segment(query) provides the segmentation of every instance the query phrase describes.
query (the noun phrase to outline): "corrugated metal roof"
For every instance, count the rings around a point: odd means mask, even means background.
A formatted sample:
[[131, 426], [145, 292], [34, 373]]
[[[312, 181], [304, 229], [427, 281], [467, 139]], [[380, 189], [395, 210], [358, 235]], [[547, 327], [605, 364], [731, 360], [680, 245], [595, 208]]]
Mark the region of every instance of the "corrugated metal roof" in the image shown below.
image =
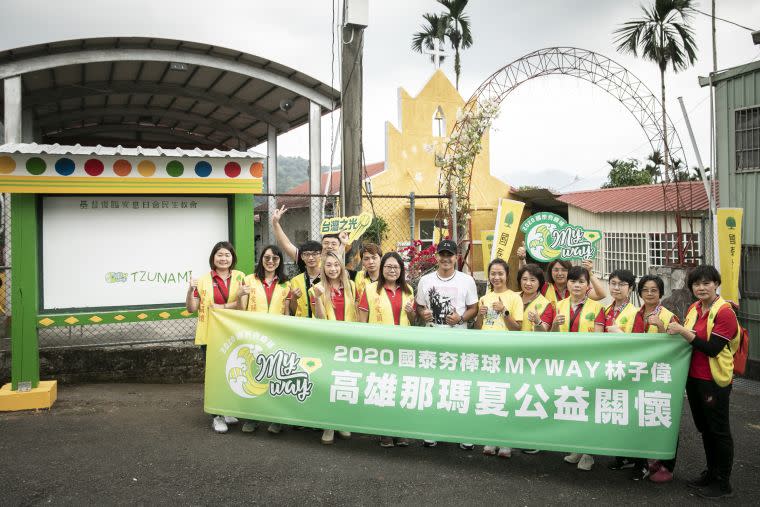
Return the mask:
[[10, 143], [0, 145], [0, 153], [6, 153], [58, 155], [112, 156], [135, 156], [154, 157], [161, 156], [177, 158], [189, 157], [196, 158], [239, 158], [266, 159], [265, 155], [252, 150], [246, 151], [230, 150], [224, 151], [216, 149], [212, 150], [204, 150], [197, 148], [188, 150], [179, 148], [170, 149], [161, 147], [151, 148], [144, 148], [139, 146], [135, 148], [127, 148], [120, 146], [91, 146], [29, 143]]
[[[595, 213], [659, 212], [671, 210], [676, 202], [676, 184], [671, 183], [665, 185], [659, 184], [573, 192], [559, 196], [558, 200], [578, 208]], [[703, 185], [701, 181], [678, 183], [678, 193], [683, 204], [683, 211], [708, 211], [708, 198]], [[668, 207], [665, 199], [666, 194]]]

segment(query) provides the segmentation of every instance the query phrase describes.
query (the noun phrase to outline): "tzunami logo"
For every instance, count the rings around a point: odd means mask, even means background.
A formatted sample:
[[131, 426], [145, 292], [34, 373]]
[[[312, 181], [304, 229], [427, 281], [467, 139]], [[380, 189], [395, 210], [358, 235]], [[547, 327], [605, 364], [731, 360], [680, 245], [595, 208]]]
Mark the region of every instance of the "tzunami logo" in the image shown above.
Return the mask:
[[549, 262], [555, 259], [567, 260], [584, 259], [590, 259], [596, 257], [597, 249], [595, 245], [601, 238], [601, 232], [596, 230], [587, 230], [581, 227], [568, 224], [566, 220], [558, 215], [546, 212], [541, 212], [528, 217], [519, 228], [525, 236], [527, 250], [531, 257], [540, 262]]

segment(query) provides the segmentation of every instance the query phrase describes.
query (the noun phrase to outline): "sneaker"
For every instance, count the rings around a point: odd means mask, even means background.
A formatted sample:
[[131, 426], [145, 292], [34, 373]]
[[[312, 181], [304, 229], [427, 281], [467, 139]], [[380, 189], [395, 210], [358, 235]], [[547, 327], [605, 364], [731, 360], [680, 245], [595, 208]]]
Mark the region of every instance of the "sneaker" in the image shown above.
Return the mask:
[[257, 428], [257, 423], [254, 421], [245, 421], [242, 426], [241, 431], [244, 433], [254, 433]]
[[426, 447], [433, 447], [437, 446], [438, 441], [427, 440], [423, 440], [423, 446]]
[[577, 464], [581, 460], [582, 454], [578, 453], [572, 453], [564, 457], [564, 461], [567, 463], [572, 464]]
[[389, 448], [394, 447], [393, 437], [382, 436], [380, 439], [380, 446], [384, 448]]
[[224, 416], [224, 419], [225, 423], [229, 425], [236, 424], [239, 422], [237, 418], [230, 416]]
[[650, 476], [650, 472], [649, 467], [636, 467], [633, 472], [631, 478], [634, 481], [640, 481], [645, 479]]
[[608, 469], [613, 470], [617, 470], [630, 469], [635, 467], [634, 461], [627, 458], [621, 457], [617, 457], [607, 465]]
[[352, 435], [351, 436], [351, 432], [345, 431], [337, 431], [339, 438], [344, 439], [350, 439]]
[[328, 429], [324, 430], [321, 439], [321, 443], [324, 444], [329, 445], [334, 443], [334, 430], [326, 430]]
[[475, 444], [465, 443], [460, 443], [459, 445], [460, 449], [465, 450], [473, 450], [475, 446], [473, 445]]
[[581, 458], [578, 463], [577, 468], [584, 471], [590, 471], [594, 465], [594, 461], [593, 457], [587, 454], [583, 454]]
[[409, 440], [406, 438], [397, 438], [395, 444], [398, 447], [408, 447], [409, 445]]
[[268, 428], [267, 431], [272, 434], [279, 434], [282, 430], [282, 425], [278, 423], [271, 423]]
[[492, 456], [496, 455], [497, 451], [497, 447], [495, 446], [484, 446], [482, 453], [485, 455]]
[[501, 458], [511, 458], [512, 454], [512, 449], [508, 447], [500, 447], [497, 456]]
[[734, 496], [733, 489], [729, 483], [720, 481], [714, 481], [706, 487], [698, 490], [697, 494], [702, 497], [709, 499], [730, 498]]
[[703, 488], [709, 486], [715, 479], [712, 473], [708, 469], [701, 472], [699, 477], [692, 480], [687, 483], [688, 487], [696, 489]]
[[664, 466], [661, 465], [659, 469], [654, 473], [650, 475], [649, 480], [656, 483], [664, 483], [673, 481], [673, 473]]
[[212, 420], [212, 426], [215, 432], [220, 434], [228, 432], [228, 427], [223, 416], [215, 416]]
[[538, 449], [524, 449], [523, 448], [522, 453], [531, 455], [536, 454], [537, 454], [541, 451]]

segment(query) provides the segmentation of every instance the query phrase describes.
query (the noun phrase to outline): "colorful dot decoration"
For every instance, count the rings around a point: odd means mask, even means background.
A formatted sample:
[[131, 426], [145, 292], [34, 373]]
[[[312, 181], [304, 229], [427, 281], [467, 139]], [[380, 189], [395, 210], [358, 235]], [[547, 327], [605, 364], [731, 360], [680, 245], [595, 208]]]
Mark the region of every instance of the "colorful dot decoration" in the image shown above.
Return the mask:
[[16, 167], [16, 163], [14, 159], [8, 156], [2, 156], [0, 159], [0, 174], [10, 174], [14, 171]]
[[[142, 177], [151, 177], [155, 175], [157, 170], [155, 162], [148, 160], [142, 160], [133, 168], [131, 161], [124, 159], [118, 159], [110, 166], [114, 175], [121, 177], [129, 176], [135, 168]], [[106, 166], [102, 160], [94, 158], [89, 158], [78, 169], [91, 177], [97, 177], [106, 174]], [[77, 162], [67, 157], [62, 157], [52, 163], [52, 168], [59, 176], [72, 176], [77, 170]], [[30, 157], [23, 164], [28, 174], [36, 176], [44, 174], [48, 168], [48, 162], [40, 157]], [[172, 178], [179, 178], [185, 174], [185, 166], [181, 160], [171, 160], [165, 165], [165, 173]], [[191, 166], [195, 176], [202, 178], [210, 177], [214, 171], [212, 164], [202, 159]], [[17, 168], [17, 161], [12, 156], [0, 155], [0, 175], [6, 175], [13, 174]], [[238, 178], [242, 173], [243, 169], [239, 162], [229, 161], [223, 166], [224, 173], [227, 178]], [[258, 161], [252, 163], [248, 168], [249, 174], [255, 178], [263, 178], [264, 164]]]
[[177, 177], [181, 176], [184, 172], [184, 167], [182, 163], [176, 160], [172, 160], [167, 164], [166, 168], [167, 174], [172, 177]]
[[212, 166], [208, 162], [204, 161], [199, 161], [195, 167], [195, 174], [200, 177], [204, 178], [209, 176], [212, 171]]
[[128, 160], [120, 159], [115, 161], [113, 165], [113, 170], [116, 175], [121, 177], [125, 177], [129, 175], [132, 171], [132, 167]]

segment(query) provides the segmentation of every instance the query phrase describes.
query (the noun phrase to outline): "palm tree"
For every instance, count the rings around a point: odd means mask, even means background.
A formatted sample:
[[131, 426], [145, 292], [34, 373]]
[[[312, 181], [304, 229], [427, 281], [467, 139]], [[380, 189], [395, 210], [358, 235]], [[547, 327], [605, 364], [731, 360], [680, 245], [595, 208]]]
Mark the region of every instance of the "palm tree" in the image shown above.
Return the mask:
[[[446, 21], [443, 17], [436, 14], [427, 13], [422, 15], [428, 24], [421, 25], [421, 31], [414, 34], [411, 46], [414, 51], [421, 53], [426, 49], [429, 50], [434, 50], [434, 40], [438, 39], [441, 43], [442, 48], [446, 34]], [[441, 55], [439, 60], [443, 62], [445, 57]], [[432, 54], [430, 57], [432, 63], [435, 60]]]
[[455, 52], [454, 68], [456, 77], [456, 89], [458, 89], [461, 71], [460, 53], [460, 49], [466, 49], [472, 46], [473, 41], [470, 26], [470, 22], [469, 17], [463, 12], [469, 0], [436, 0], [448, 10], [442, 16], [445, 21], [446, 27], [446, 35], [450, 42]]
[[616, 36], [615, 41], [619, 52], [632, 54], [657, 63], [660, 69], [661, 85], [662, 119], [664, 150], [665, 180], [670, 181], [669, 149], [667, 132], [665, 90], [665, 72], [669, 65], [675, 73], [684, 70], [696, 61], [696, 45], [693, 29], [688, 25], [692, 8], [692, 0], [656, 0], [650, 8], [642, 7], [645, 17], [627, 22], [613, 32]]
[[661, 168], [664, 164], [662, 156], [660, 150], [655, 150], [647, 157], [645, 169], [649, 172], [652, 178], [652, 183], [660, 183], [662, 176], [662, 172]]

